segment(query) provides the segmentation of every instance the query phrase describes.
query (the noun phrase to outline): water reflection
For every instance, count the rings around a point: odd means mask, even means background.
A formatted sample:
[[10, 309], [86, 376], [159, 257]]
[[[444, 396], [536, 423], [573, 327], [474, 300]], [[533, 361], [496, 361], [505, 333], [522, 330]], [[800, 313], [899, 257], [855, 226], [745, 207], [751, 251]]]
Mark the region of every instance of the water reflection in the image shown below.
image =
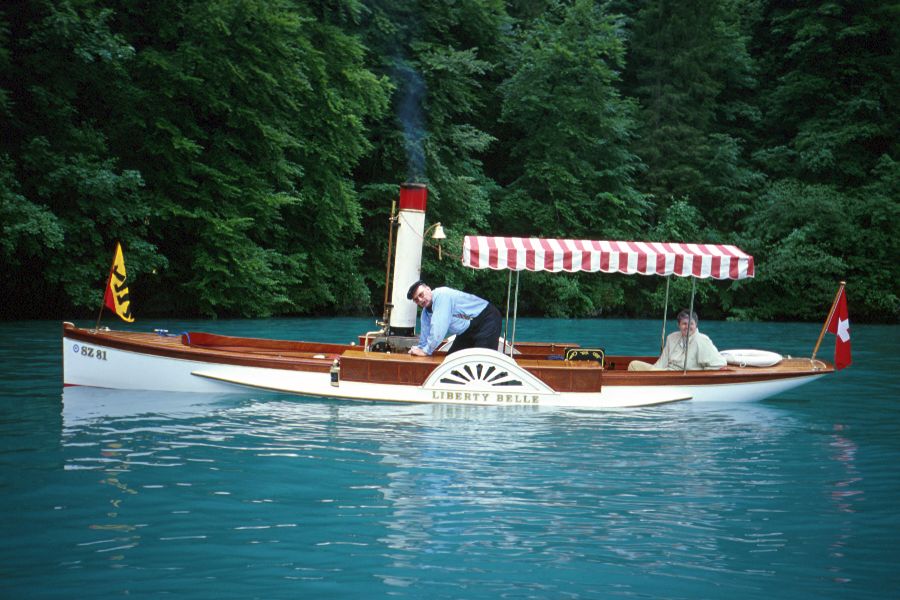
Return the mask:
[[862, 489], [856, 489], [862, 480], [855, 463], [858, 447], [852, 440], [842, 435], [845, 426], [839, 423], [834, 425], [834, 433], [830, 445], [834, 451], [830, 458], [842, 467], [843, 475], [839, 481], [835, 482], [831, 497], [838, 511], [843, 512], [855, 512], [855, 505], [859, 502], [865, 500]]
[[[591, 586], [614, 580], [621, 594], [637, 594], [643, 576], [721, 585], [723, 575], [746, 590], [759, 590], [758, 578], [774, 577], [793, 552], [810, 552], [801, 530], [784, 526], [786, 515], [805, 510], [817, 517], [823, 513], [796, 475], [827, 457], [844, 466], [854, 463], [855, 449], [836, 431], [816, 444], [795, 449], [789, 440], [807, 427], [803, 414], [778, 404], [758, 403], [734, 406], [681, 404], [635, 410], [593, 411], [516, 406], [490, 407], [361, 403], [275, 396], [166, 394], [68, 388], [63, 399], [65, 469], [99, 473], [95, 510], [85, 509], [92, 535], [79, 538], [78, 548], [134, 567], [149, 545], [187, 560], [199, 544], [208, 552], [288, 543], [299, 551], [288, 563], [307, 577], [332, 578], [331, 565], [368, 564], [367, 575], [390, 587], [444, 585], [460, 573], [498, 591], [505, 585], [546, 597], [558, 595], [572, 582], [567, 572], [574, 567]], [[833, 490], [854, 489], [853, 469], [847, 471]], [[839, 554], [844, 532], [829, 531]]]
[[[708, 408], [683, 405], [626, 411], [582, 411], [566, 409], [516, 414], [481, 410], [432, 414], [428, 425], [406, 438], [381, 443], [382, 462], [390, 469], [380, 492], [392, 510], [383, 523], [387, 533], [380, 541], [396, 553], [393, 567], [401, 572], [417, 565], [426, 575], [438, 565], [428, 557], [447, 553], [458, 557], [460, 566], [479, 564], [485, 569], [500, 556], [557, 564], [584, 559], [602, 565], [627, 563], [648, 573], [692, 572], [698, 578], [705, 572], [746, 573], [746, 565], [733, 563], [729, 550], [736, 544], [753, 546], [759, 552], [779, 552], [789, 541], [779, 528], [766, 523], [770, 515], [782, 512], [780, 487], [786, 483], [771, 449], [797, 426], [794, 418], [784, 409], [758, 404], [751, 406]], [[385, 583], [409, 586], [410, 580], [385, 574]], [[662, 549], [658, 540], [677, 540]], [[767, 570], [753, 565], [756, 575]]]
[[116, 419], [146, 415], [162, 415], [174, 418], [188, 417], [203, 414], [227, 403], [255, 397], [244, 393], [217, 393], [213, 394], [120, 390], [107, 389], [77, 386], [63, 388], [62, 399], [63, 427], [73, 427], [107, 419]]
[[834, 423], [830, 445], [833, 453], [828, 457], [839, 466], [841, 471], [829, 495], [835, 508], [842, 515], [833, 540], [829, 545], [828, 557], [833, 562], [827, 567], [835, 582], [845, 584], [853, 580], [847, 576], [844, 562], [848, 545], [852, 544], [853, 532], [853, 524], [847, 513], [855, 513], [857, 504], [866, 500], [861, 486], [863, 479], [856, 465], [857, 444], [844, 435], [845, 427], [842, 423]]
[[72, 472], [85, 471], [102, 473], [101, 477], [95, 480], [102, 488], [84, 496], [94, 498], [100, 505], [78, 507], [78, 511], [89, 516], [88, 530], [101, 536], [90, 536], [77, 542], [76, 547], [124, 567], [128, 553], [144, 542], [144, 531], [148, 526], [140, 495], [165, 486], [146, 484], [146, 468], [177, 468], [185, 465], [183, 457], [171, 456], [172, 441], [191, 431], [192, 427], [185, 425], [186, 420], [211, 415], [249, 400], [246, 394], [188, 394], [157, 392], [112, 390], [86, 387], [66, 387], [62, 394], [62, 444], [66, 448], [64, 470]]
[[[233, 397], [151, 394], [60, 387], [59, 323], [5, 325], [7, 347], [0, 352], [0, 403], [4, 493], [0, 497], [7, 518], [4, 590], [9, 597], [61, 597], [74, 588], [88, 597], [135, 596], [327, 597], [584, 598], [697, 598], [720, 595], [732, 598], [880, 598], [899, 581], [890, 550], [898, 544], [898, 478], [897, 327], [861, 326], [854, 330], [854, 367], [767, 402], [729, 407], [680, 404], [637, 411], [622, 411], [369, 404], [254, 394]], [[791, 354], [807, 353], [822, 324], [706, 323], [720, 347], [763, 347]], [[158, 326], [257, 336], [334, 341], [336, 329], [349, 341], [368, 321], [271, 320]], [[653, 323], [546, 320], [542, 335], [586, 343], [614, 340], [622, 352], [652, 349], [659, 328]]]

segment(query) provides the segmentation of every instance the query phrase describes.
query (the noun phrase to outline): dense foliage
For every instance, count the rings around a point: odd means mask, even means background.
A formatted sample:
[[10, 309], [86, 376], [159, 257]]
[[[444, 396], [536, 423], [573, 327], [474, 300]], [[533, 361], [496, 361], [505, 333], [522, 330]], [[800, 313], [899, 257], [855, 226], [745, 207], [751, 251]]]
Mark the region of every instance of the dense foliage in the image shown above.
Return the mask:
[[[457, 261], [462, 235], [473, 233], [736, 243], [755, 256], [758, 276], [747, 283], [698, 282], [698, 304], [705, 317], [821, 320], [840, 279], [846, 281], [854, 321], [900, 321], [900, 146], [900, 3], [894, 1], [584, 0], [156, 0], [13, 0], [0, 7], [0, 286], [4, 319], [95, 315], [116, 240], [123, 242], [135, 315], [234, 316], [346, 313], [381, 315], [389, 209], [402, 180], [429, 183], [429, 224], [441, 220], [448, 234], [442, 261], [426, 250], [422, 270], [436, 282], [459, 286], [504, 302], [507, 277], [464, 269]], [[519, 312], [554, 315], [656, 315], [666, 283], [654, 277], [522, 275]], [[675, 281], [670, 291], [675, 304], [687, 302], [690, 281]]]

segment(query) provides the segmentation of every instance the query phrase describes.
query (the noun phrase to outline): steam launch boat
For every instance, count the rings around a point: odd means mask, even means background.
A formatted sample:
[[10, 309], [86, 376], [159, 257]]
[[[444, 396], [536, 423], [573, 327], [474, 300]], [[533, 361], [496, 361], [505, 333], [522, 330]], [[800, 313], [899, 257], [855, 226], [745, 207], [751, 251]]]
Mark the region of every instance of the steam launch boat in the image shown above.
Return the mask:
[[[729, 364], [720, 370], [628, 371], [631, 360], [655, 361], [656, 356], [607, 356], [602, 349], [557, 342], [515, 342], [516, 316], [506, 313], [507, 335], [494, 350], [472, 348], [448, 354], [442, 348], [426, 358], [406, 353], [419, 340], [414, 334], [418, 307], [405, 297], [408, 285], [420, 277], [423, 242], [429, 233], [443, 234], [439, 222], [425, 229], [427, 190], [422, 184], [402, 184], [398, 211], [392, 206], [384, 317], [378, 330], [362, 334], [356, 342], [344, 344], [233, 337], [192, 331], [175, 336], [164, 333], [82, 328], [63, 323], [64, 385], [134, 390], [216, 393], [254, 389], [308, 396], [398, 402], [557, 406], [596, 408], [638, 407], [680, 401], [753, 401], [773, 396], [831, 373], [834, 365], [813, 358], [792, 358], [758, 350], [722, 351]], [[469, 236], [464, 239], [462, 263], [471, 268], [509, 271], [510, 291], [514, 272], [517, 298], [520, 271], [618, 273], [736, 280], [754, 276], [754, 259], [734, 246], [674, 243], [656, 243]]]

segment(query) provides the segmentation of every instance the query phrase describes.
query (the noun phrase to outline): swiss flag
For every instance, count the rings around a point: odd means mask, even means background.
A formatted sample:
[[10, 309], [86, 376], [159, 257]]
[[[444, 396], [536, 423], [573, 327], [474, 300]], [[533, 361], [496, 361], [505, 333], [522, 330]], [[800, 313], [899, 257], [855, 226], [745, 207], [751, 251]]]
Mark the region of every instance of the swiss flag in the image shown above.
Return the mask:
[[828, 331], [836, 335], [836, 341], [834, 361], [836, 370], [840, 370], [850, 365], [852, 361], [851, 357], [850, 326], [845, 291], [842, 287], [836, 302], [836, 307], [827, 327]]

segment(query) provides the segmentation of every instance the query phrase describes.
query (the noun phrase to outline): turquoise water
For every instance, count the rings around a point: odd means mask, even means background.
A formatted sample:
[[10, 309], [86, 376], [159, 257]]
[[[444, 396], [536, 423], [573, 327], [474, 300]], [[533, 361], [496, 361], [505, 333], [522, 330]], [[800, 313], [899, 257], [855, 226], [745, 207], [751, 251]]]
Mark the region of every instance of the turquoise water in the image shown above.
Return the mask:
[[[853, 326], [854, 364], [851, 368], [768, 401], [740, 406], [699, 407], [690, 403], [609, 412], [557, 409], [399, 405], [322, 400], [264, 394], [207, 395], [124, 392], [61, 387], [60, 323], [0, 323], [0, 557], [0, 598], [144, 597], [211, 598], [655, 598], [895, 598], [900, 585], [900, 422], [898, 358], [900, 327]], [[517, 339], [560, 339], [605, 347], [610, 352], [651, 352], [660, 337], [657, 321], [522, 320]], [[373, 326], [365, 319], [135, 323], [134, 330], [161, 327], [269, 337], [347, 341]], [[721, 349], [752, 347], [809, 355], [820, 324], [701, 323]], [[820, 353], [829, 358], [834, 340], [828, 336]]]

